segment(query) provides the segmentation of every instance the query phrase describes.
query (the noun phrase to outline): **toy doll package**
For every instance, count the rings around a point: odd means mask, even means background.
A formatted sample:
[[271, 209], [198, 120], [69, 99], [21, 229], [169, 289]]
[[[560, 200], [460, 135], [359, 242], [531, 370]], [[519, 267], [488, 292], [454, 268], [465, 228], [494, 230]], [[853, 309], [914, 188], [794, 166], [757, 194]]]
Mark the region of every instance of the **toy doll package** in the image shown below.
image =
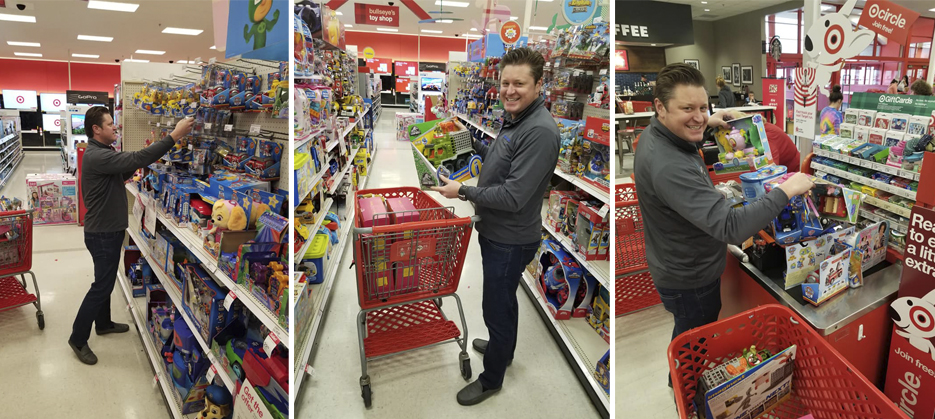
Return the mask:
[[720, 128], [715, 134], [716, 140], [719, 148], [718, 161], [714, 165], [715, 173], [719, 174], [752, 171], [774, 164], [773, 159], [766, 136], [762, 115], [754, 115], [749, 117], [741, 118], [730, 121], [731, 129]]
[[77, 181], [75, 177], [69, 174], [27, 174], [27, 188], [29, 208], [34, 210], [34, 225], [59, 224], [73, 224], [77, 222]]

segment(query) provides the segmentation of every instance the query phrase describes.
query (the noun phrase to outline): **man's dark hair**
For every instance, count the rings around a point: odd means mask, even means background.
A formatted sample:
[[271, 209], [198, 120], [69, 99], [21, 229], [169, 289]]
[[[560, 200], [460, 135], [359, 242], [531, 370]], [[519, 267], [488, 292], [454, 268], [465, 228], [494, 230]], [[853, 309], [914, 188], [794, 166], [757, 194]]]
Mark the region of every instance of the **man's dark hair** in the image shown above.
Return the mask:
[[672, 97], [676, 88], [680, 85], [687, 85], [695, 87], [703, 87], [705, 83], [704, 75], [698, 69], [683, 63], [676, 63], [668, 65], [661, 70], [656, 79], [654, 97], [660, 100], [667, 110], [667, 103]]
[[93, 106], [85, 113], [85, 130], [88, 137], [92, 139], [94, 138], [93, 126], [98, 126], [102, 128], [105, 120], [104, 115], [111, 115], [111, 113], [107, 107], [103, 106]]
[[933, 89], [932, 85], [928, 84], [924, 79], [918, 79], [911, 84], [910, 89], [914, 95], [931, 96], [933, 95]]
[[535, 82], [538, 83], [542, 77], [545, 61], [541, 54], [537, 51], [527, 47], [522, 47], [514, 49], [503, 56], [500, 62], [500, 66], [501, 70], [508, 65], [527, 65], [529, 66]]

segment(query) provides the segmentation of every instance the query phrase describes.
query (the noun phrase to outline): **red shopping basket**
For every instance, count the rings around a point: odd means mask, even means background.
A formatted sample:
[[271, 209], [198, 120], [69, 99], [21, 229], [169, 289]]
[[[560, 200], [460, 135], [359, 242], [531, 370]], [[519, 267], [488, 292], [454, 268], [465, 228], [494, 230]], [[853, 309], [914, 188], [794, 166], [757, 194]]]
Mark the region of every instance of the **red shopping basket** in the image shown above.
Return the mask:
[[[35, 275], [31, 272], [32, 252], [32, 211], [14, 211], [10, 212], [0, 212], [0, 312], [33, 303], [37, 310], [36, 316], [40, 331], [45, 325], [38, 285]], [[35, 294], [29, 294], [26, 279], [27, 274], [31, 277]]]
[[648, 308], [656, 305], [661, 304], [661, 299], [656, 289], [649, 270], [638, 273], [617, 277], [615, 281], [615, 316], [620, 316]]
[[[407, 216], [412, 219], [414, 212], [418, 214], [418, 220], [398, 224], [374, 226], [371, 234], [361, 234], [355, 244], [359, 302], [361, 309], [368, 309], [452, 294], [457, 289], [472, 230], [472, 221], [470, 217], [457, 217], [451, 207], [444, 207], [420, 189], [411, 187], [356, 191], [355, 199], [370, 195], [388, 198], [409, 197], [416, 210], [405, 213], [387, 213], [381, 217]], [[355, 215], [355, 227], [363, 227], [362, 214], [358, 205]]]
[[800, 317], [786, 307], [774, 304], [762, 306], [714, 323], [681, 334], [671, 342], [668, 351], [677, 408], [681, 419], [689, 418], [697, 381], [704, 372], [740, 355], [743, 348], [748, 348], [752, 345], [776, 353], [792, 345], [797, 345], [791, 398], [760, 418], [779, 419], [796, 419], [811, 413], [816, 419], [909, 419], [887, 397], [870, 383]]

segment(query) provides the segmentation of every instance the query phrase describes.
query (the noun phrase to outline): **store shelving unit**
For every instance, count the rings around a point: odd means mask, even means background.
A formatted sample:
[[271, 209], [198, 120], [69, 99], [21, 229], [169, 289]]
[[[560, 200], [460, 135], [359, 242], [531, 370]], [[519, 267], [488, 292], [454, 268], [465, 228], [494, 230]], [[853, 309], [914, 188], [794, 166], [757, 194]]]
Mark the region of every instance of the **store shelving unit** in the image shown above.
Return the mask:
[[602, 388], [592, 373], [600, 359], [608, 350], [609, 346], [589, 324], [585, 318], [574, 318], [567, 320], [556, 320], [550, 313], [545, 302], [539, 292], [534, 278], [524, 269], [522, 285], [524, 290], [537, 308], [540, 315], [566, 357], [574, 367], [575, 372], [603, 418], [609, 418], [609, 396]]
[[0, 140], [0, 176], [3, 176], [0, 180], [0, 189], [5, 187], [16, 167], [22, 161], [23, 156], [20, 133], [16, 132], [8, 135]]
[[493, 139], [497, 139], [497, 134], [489, 130], [485, 127], [478, 123], [470, 119], [465, 115], [457, 113], [453, 114], [470, 125], [475, 127], [488, 136]]
[[585, 257], [578, 252], [573, 250], [575, 247], [571, 240], [567, 237], [558, 232], [555, 232], [547, 223], [547, 201], [544, 202], [542, 210], [542, 227], [567, 250], [569, 251], [582, 267], [592, 274], [601, 285], [609, 290], [610, 288], [610, 264], [609, 260], [586, 260]]
[[554, 174], [566, 180], [586, 192], [590, 195], [598, 199], [602, 202], [609, 205], [610, 201], [609, 186], [608, 186], [606, 191], [601, 189], [593, 184], [585, 181], [578, 177], [561, 171], [561, 170], [557, 168], [554, 170]]
[[[329, 305], [331, 293], [337, 277], [337, 273], [345, 252], [351, 244], [349, 240], [356, 204], [352, 198], [348, 202], [347, 216], [339, 233], [339, 247], [333, 257], [329, 258], [328, 265], [325, 270], [324, 281], [320, 284], [308, 284], [304, 285], [312, 288], [312, 300], [313, 314], [305, 336], [296, 336], [296, 353], [294, 369], [295, 379], [293, 394], [297, 394], [306, 374], [306, 370], [310, 364], [310, 358], [317, 341]], [[358, 189], [366, 188], [369, 176], [364, 176], [360, 179]], [[371, 168], [375, 159], [377, 148], [372, 149]], [[303, 250], [298, 254], [305, 255]], [[303, 249], [307, 249], [307, 242]], [[301, 259], [297, 257], [297, 262]]]
[[[186, 227], [179, 227], [173, 220], [157, 209], [157, 221], [164, 225], [170, 232], [184, 244], [186, 248], [197, 256], [201, 262], [202, 268], [217, 281], [229, 290], [234, 291], [238, 299], [273, 333], [288, 347], [289, 331], [278, 323], [277, 315], [273, 313], [248, 290], [242, 285], [238, 284], [219, 268], [217, 259], [215, 259], [204, 249], [202, 240], [197, 233]], [[139, 193], [135, 186], [127, 183], [127, 188], [135, 197]], [[154, 271], [159, 270], [154, 267]]]

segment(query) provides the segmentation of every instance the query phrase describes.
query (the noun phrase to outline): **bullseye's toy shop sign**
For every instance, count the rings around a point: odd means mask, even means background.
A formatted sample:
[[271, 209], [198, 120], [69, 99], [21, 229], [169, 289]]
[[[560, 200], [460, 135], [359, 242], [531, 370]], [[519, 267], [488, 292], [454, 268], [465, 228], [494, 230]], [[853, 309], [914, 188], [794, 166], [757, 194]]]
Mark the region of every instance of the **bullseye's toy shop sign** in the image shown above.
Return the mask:
[[912, 418], [932, 418], [935, 413], [935, 399], [931, 396], [935, 391], [935, 318], [935, 211], [917, 206], [911, 212], [905, 250], [904, 263], [898, 297], [890, 306], [890, 314], [894, 324], [885, 387], [885, 394]]

